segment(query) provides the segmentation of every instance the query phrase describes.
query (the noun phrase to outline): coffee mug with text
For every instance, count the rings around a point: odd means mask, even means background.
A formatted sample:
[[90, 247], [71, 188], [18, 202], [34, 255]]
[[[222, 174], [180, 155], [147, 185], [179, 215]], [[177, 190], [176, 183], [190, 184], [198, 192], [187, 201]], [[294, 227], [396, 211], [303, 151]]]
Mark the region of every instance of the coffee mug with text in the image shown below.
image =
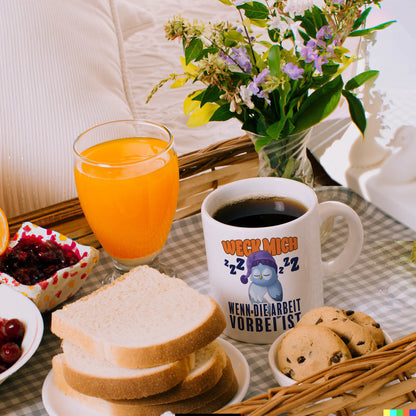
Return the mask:
[[[363, 240], [363, 228], [359, 217], [353, 209], [343, 203], [332, 201], [319, 203], [313, 189], [299, 182], [290, 179], [267, 177], [257, 177], [232, 182], [217, 189], [207, 196], [202, 205], [201, 212], [210, 283], [213, 295], [225, 314], [227, 321], [226, 335], [241, 341], [255, 343], [271, 343], [283, 332], [293, 327], [304, 313], [313, 308], [323, 305], [323, 276], [343, 272], [355, 262], [361, 251]], [[330, 216], [342, 216], [348, 224], [348, 239], [341, 253], [330, 261], [322, 261], [320, 229], [321, 224]]]

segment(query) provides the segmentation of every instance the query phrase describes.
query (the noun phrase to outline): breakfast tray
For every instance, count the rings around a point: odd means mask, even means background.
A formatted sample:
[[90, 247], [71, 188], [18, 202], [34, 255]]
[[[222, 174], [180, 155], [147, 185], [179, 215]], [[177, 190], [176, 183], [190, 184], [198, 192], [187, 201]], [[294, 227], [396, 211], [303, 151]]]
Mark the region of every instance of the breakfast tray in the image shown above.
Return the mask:
[[[338, 200], [351, 206], [359, 215], [364, 225], [365, 241], [362, 253], [356, 264], [344, 274], [326, 278], [324, 282], [326, 304], [346, 309], [360, 310], [369, 314], [380, 323], [385, 331], [395, 340], [412, 333], [416, 327], [415, 301], [416, 297], [416, 265], [409, 260], [416, 233], [394, 220], [350, 190], [339, 186], [316, 188], [319, 200]], [[202, 201], [208, 193], [222, 184], [243, 178], [256, 176], [258, 167], [257, 155], [246, 135], [232, 140], [228, 140], [179, 158], [181, 182], [178, 209], [168, 240], [160, 257], [162, 262], [175, 271], [176, 275], [201, 293], [210, 294], [201, 220], [199, 212]], [[0, 415], [21, 416], [47, 416], [46, 411], [42, 403], [42, 385], [51, 369], [51, 358], [60, 351], [60, 341], [50, 331], [50, 313], [43, 314], [45, 331], [40, 347], [26, 365], [0, 385]], [[74, 199], [10, 220], [11, 234], [18, 228], [24, 220], [29, 220], [38, 225], [56, 230], [84, 244], [100, 247], [83, 216], [78, 200]], [[269, 346], [243, 343], [227, 338], [245, 357], [250, 369], [249, 387], [245, 399], [267, 395], [273, 395], [277, 385], [267, 360]], [[111, 268], [111, 259], [100, 249], [100, 259], [87, 279], [84, 285], [71, 301], [86, 295], [101, 285], [101, 280]], [[332, 257], [343, 243], [345, 236], [344, 223], [335, 221], [334, 231], [323, 243], [323, 258]], [[306, 405], [306, 399], [295, 391], [295, 398], [302, 397], [301, 401]]]
[[[360, 216], [365, 230], [365, 241], [362, 253], [358, 261], [350, 270], [343, 274], [326, 278], [324, 283], [326, 304], [346, 309], [360, 310], [369, 314], [380, 323], [383, 329], [395, 340], [412, 333], [416, 327], [416, 265], [409, 260], [413, 242], [416, 238], [415, 233], [386, 215], [350, 190], [342, 187], [326, 187], [315, 190], [320, 200], [338, 200], [352, 206]], [[23, 368], [0, 385], [0, 415], [21, 416], [47, 416], [41, 397], [42, 385], [51, 368], [51, 358], [60, 351], [60, 342], [50, 331], [50, 313], [44, 314], [45, 332], [40, 347], [32, 358]], [[210, 294], [200, 214], [196, 214], [174, 222], [168, 241], [161, 255], [161, 261], [174, 270], [177, 276], [202, 293]], [[246, 399], [273, 393], [273, 389], [277, 387], [267, 360], [269, 346], [243, 343], [227, 338], [245, 356], [250, 368], [250, 383]], [[89, 275], [85, 284], [77, 294], [76, 298], [86, 295], [100, 286], [101, 279], [111, 268], [111, 259], [100, 249], [100, 260]], [[323, 249], [326, 256], [334, 254], [343, 240], [343, 224], [335, 221], [333, 234], [324, 242]], [[301, 402], [306, 405], [308, 399], [295, 392], [294, 397], [302, 397]], [[340, 393], [342, 386], [334, 392]]]

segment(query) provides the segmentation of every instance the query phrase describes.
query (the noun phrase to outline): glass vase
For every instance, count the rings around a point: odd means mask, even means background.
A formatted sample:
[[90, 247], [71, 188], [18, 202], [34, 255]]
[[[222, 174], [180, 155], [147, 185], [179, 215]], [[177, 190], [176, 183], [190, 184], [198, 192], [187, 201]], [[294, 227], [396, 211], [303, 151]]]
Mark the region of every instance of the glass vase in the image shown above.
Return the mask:
[[[298, 133], [282, 137], [259, 149], [258, 153], [259, 161], [259, 169], [258, 176], [274, 176], [287, 178], [300, 181], [313, 188], [314, 186], [314, 178], [312, 166], [307, 156], [306, 148], [312, 131], [312, 129], [308, 129]], [[334, 217], [329, 217], [321, 226], [321, 241], [325, 241], [332, 231], [334, 223]], [[252, 140], [253, 144], [262, 137], [251, 132], [247, 132], [248, 136]]]
[[[307, 156], [306, 150], [307, 144], [311, 134], [311, 128], [298, 133], [279, 138], [278, 140], [273, 140], [267, 145], [258, 150], [259, 164], [259, 176], [273, 176], [287, 178], [300, 181], [312, 187], [314, 184], [314, 178], [311, 164]], [[246, 132], [254, 144], [263, 137], [251, 132]]]

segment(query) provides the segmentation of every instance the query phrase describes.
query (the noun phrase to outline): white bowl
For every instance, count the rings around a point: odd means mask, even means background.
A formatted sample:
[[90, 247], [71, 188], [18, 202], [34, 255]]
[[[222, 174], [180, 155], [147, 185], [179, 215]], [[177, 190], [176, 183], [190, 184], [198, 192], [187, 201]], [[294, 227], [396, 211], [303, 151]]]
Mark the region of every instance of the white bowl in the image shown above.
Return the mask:
[[277, 360], [277, 354], [279, 346], [284, 336], [288, 331], [286, 331], [279, 336], [272, 344], [269, 350], [268, 355], [268, 360], [274, 376], [276, 380], [280, 386], [287, 386], [295, 384], [296, 382], [295, 380], [285, 375], [280, 369]]
[[[268, 355], [268, 360], [274, 376], [276, 380], [280, 386], [289, 386], [297, 383], [297, 381], [285, 375], [280, 369], [277, 360], [277, 354], [279, 346], [284, 336], [290, 330], [281, 334], [272, 344], [269, 350]], [[391, 343], [393, 339], [384, 331], [383, 331], [385, 339], [386, 344]]]
[[5, 371], [0, 373], [0, 384], [19, 369], [30, 359], [37, 349], [42, 339], [44, 327], [42, 316], [36, 305], [27, 297], [4, 284], [0, 284], [0, 318], [9, 319], [15, 318], [20, 320], [25, 326], [25, 332], [22, 343], [22, 354], [18, 361]]

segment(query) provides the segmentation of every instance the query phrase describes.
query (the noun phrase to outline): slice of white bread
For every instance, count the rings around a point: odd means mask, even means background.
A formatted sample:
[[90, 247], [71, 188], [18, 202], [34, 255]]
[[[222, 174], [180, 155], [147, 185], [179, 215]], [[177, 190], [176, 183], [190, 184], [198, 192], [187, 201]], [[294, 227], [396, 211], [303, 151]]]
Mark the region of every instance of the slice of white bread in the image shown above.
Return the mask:
[[114, 281], [79, 300], [63, 308], [52, 313], [51, 331], [60, 338], [68, 340], [93, 355], [123, 367], [134, 368], [144, 368], [161, 365], [179, 360], [201, 348], [214, 340], [222, 333], [226, 325], [225, 316], [217, 303], [211, 298], [202, 294], [191, 288], [182, 280], [169, 277], [148, 266], [139, 266]]
[[62, 361], [65, 378], [70, 386], [76, 390], [88, 395], [109, 399], [131, 399], [140, 398], [166, 391], [177, 385], [186, 378], [195, 362], [194, 353], [180, 360], [160, 366], [142, 369], [135, 369], [120, 367], [108, 361], [94, 357], [77, 346], [65, 340], [61, 343], [63, 348]]
[[[61, 361], [66, 382], [73, 389], [84, 394], [105, 399], [121, 400], [126, 399], [138, 399], [149, 396], [147, 404], [166, 403], [191, 397], [214, 386], [222, 375], [226, 362], [226, 355], [221, 345], [216, 341], [190, 355], [183, 360], [161, 366], [144, 369], [132, 369], [120, 367], [102, 359], [98, 359], [68, 341], [64, 340], [62, 344], [64, 353]], [[192, 370], [189, 372], [192, 360]]]
[[62, 353], [53, 357], [53, 366], [54, 382], [57, 388], [66, 395], [79, 402], [99, 412], [104, 415], [117, 416], [158, 416], [166, 411], [170, 411], [174, 413], [203, 413], [199, 409], [214, 411], [226, 405], [234, 396], [238, 389], [238, 383], [232, 367], [231, 361], [227, 358], [227, 364], [219, 381], [214, 387], [199, 395], [191, 398], [167, 404], [143, 404], [142, 400], [106, 400], [90, 396], [80, 393], [72, 388], [67, 384], [63, 373], [62, 360]]
[[144, 404], [154, 405], [159, 404], [165, 404], [187, 399], [198, 395], [210, 389], [216, 385], [222, 376], [224, 370], [227, 363], [227, 354], [221, 345], [218, 341], [214, 341], [196, 352], [195, 353], [195, 363], [194, 367], [185, 379], [179, 384], [173, 388], [163, 393], [144, 398], [140, 401]]

